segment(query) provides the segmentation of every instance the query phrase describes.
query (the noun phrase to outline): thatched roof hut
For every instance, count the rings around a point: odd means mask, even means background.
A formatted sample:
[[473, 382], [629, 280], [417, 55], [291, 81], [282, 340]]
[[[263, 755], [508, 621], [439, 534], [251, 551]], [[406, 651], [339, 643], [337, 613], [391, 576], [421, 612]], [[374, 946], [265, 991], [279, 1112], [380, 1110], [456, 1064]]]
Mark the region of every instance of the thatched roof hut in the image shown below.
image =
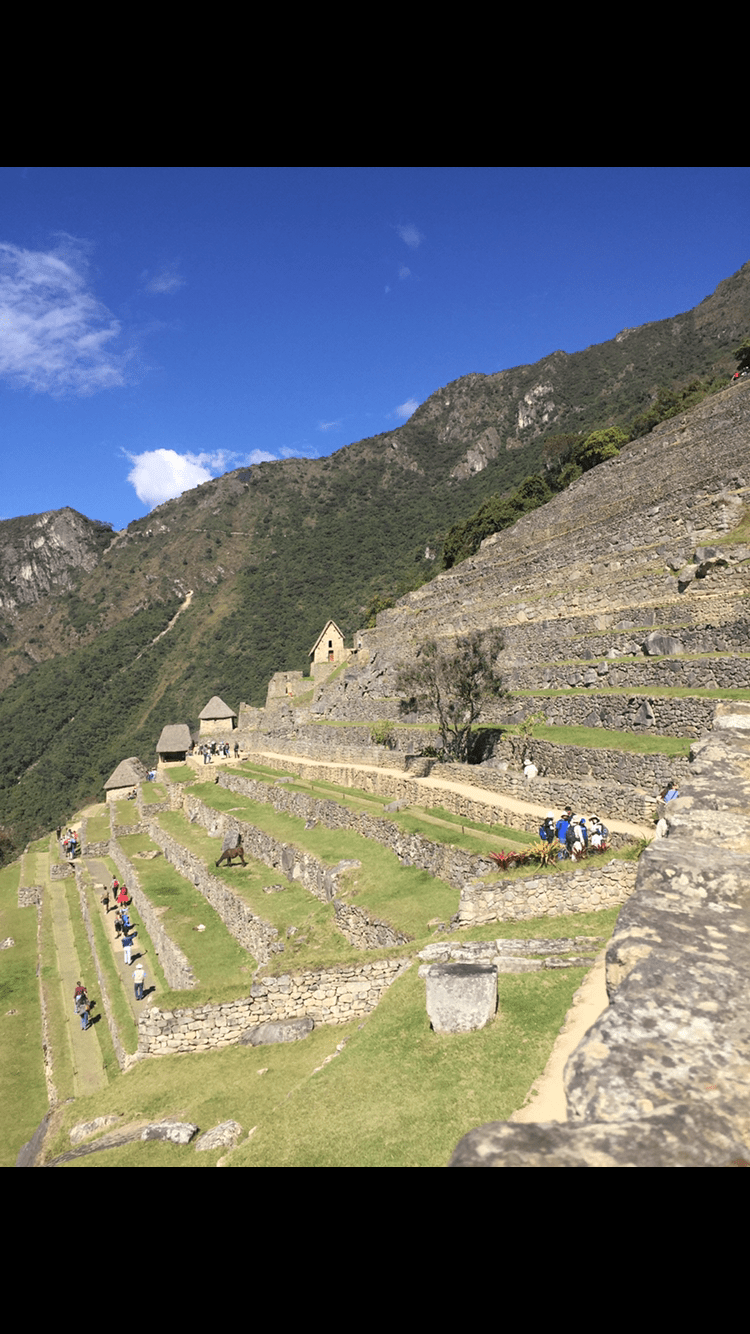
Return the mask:
[[237, 714], [219, 697], [215, 695], [207, 704], [199, 715], [201, 734], [219, 731], [229, 731], [236, 727]]
[[145, 781], [147, 776], [146, 768], [137, 757], [130, 757], [120, 762], [110, 777], [104, 785], [108, 800], [116, 800], [121, 798], [137, 788], [138, 784]]
[[157, 753], [161, 762], [185, 761], [188, 750], [192, 744], [192, 740], [189, 727], [185, 724], [173, 724], [164, 726], [156, 747]]

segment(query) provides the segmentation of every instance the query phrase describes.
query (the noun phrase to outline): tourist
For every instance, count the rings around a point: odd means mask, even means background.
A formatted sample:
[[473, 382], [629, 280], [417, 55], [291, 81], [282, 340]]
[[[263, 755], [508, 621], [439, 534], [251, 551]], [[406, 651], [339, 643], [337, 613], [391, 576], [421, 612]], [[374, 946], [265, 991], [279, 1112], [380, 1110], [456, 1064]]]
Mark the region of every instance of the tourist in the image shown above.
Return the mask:
[[87, 1000], [87, 995], [85, 987], [78, 980], [74, 992], [74, 1009], [77, 1014], [78, 1012], [79, 1002]]
[[138, 961], [133, 973], [133, 978], [135, 995], [135, 999], [139, 1001], [143, 999], [143, 989], [145, 978], [145, 972], [142, 964]]
[[127, 930], [123, 932], [122, 941], [124, 953], [124, 961], [127, 966], [131, 966], [131, 951], [134, 940], [134, 932], [131, 930]]
[[101, 903], [105, 908], [107, 915], [109, 911], [109, 891], [105, 888], [100, 900]]

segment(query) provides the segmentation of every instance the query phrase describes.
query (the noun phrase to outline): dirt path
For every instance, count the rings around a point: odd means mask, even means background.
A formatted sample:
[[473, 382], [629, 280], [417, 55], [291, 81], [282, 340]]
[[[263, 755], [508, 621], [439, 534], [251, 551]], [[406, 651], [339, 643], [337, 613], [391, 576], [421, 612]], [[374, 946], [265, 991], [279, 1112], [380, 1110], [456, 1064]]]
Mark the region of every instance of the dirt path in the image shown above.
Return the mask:
[[563, 1026], [556, 1040], [545, 1070], [533, 1084], [522, 1107], [510, 1116], [509, 1122], [535, 1122], [567, 1121], [567, 1112], [563, 1081], [564, 1064], [588, 1030], [608, 1006], [605, 978], [605, 949], [600, 954], [574, 996]]
[[74, 1012], [73, 995], [79, 979], [86, 987], [91, 997], [97, 997], [97, 979], [84, 976], [76, 950], [65, 890], [66, 881], [51, 881], [49, 885], [52, 913], [52, 920], [61, 992], [61, 1001], [73, 1057], [75, 1096], [81, 1096], [96, 1092], [108, 1084], [96, 1031], [98, 1025], [107, 1023], [100, 1005], [96, 1007], [97, 1022], [84, 1032], [81, 1028], [80, 1018]]
[[[408, 777], [422, 787], [437, 792], [452, 792], [478, 802], [521, 815], [532, 816], [541, 824], [549, 809], [549, 805], [520, 800], [512, 796], [469, 784], [430, 776], [426, 777]], [[289, 766], [302, 764], [316, 766], [322, 770], [339, 770], [343, 767], [369, 772], [385, 774], [403, 781], [407, 775], [401, 770], [356, 762], [335, 763], [267, 750], [258, 752], [259, 756], [282, 761]], [[635, 839], [653, 836], [653, 829], [648, 826], [606, 817], [609, 828], [614, 832], [621, 833]]]
[[[141, 946], [139, 934], [136, 936], [131, 953], [132, 962], [129, 968], [125, 963], [123, 946], [115, 931], [114, 924], [116, 913], [111, 904], [108, 914], [99, 901], [101, 891], [97, 891], [95, 897], [104, 927], [111, 946], [113, 957], [124, 988], [124, 992], [136, 1022], [144, 1007], [155, 1002], [153, 998], [158, 994], [158, 981], [149, 967], [148, 952], [145, 942]], [[94, 883], [108, 887], [111, 883], [111, 875], [103, 862], [93, 857], [86, 857], [85, 862]], [[146, 974], [144, 985], [144, 1000], [136, 1002], [132, 974], [137, 961], [141, 962]], [[135, 930], [139, 932], [138, 914], [131, 904], [131, 920], [135, 925]]]

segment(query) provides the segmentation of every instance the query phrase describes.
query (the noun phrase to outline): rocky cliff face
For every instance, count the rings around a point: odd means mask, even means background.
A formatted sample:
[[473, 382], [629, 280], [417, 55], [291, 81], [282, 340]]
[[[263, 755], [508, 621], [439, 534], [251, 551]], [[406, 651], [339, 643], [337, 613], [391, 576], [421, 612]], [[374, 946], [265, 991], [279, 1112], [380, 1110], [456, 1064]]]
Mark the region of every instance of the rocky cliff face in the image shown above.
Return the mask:
[[78, 573], [91, 571], [98, 562], [103, 551], [113, 537], [112, 526], [90, 520], [70, 508], [0, 522], [0, 611], [11, 614], [19, 607], [34, 603], [54, 590], [71, 591]]

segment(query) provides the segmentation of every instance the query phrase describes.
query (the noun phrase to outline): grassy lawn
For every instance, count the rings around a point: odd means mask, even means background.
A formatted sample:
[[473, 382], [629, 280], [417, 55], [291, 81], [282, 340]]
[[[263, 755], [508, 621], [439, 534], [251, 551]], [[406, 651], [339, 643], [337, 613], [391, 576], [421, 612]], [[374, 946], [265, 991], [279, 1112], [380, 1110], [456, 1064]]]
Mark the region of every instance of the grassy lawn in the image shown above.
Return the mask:
[[277, 769], [250, 761], [242, 761], [237, 765], [232, 767], [230, 771], [252, 779], [263, 781], [276, 781], [283, 777], [299, 780], [298, 774], [288, 771]]
[[0, 1165], [13, 1166], [20, 1148], [31, 1136], [49, 1108], [42, 1057], [42, 1032], [39, 982], [37, 978], [37, 911], [35, 907], [17, 908], [21, 865], [19, 860], [0, 871], [0, 939], [13, 938], [14, 945], [0, 952], [0, 1085], [2, 1092], [0, 1123]]
[[154, 782], [150, 783], [146, 782], [141, 786], [141, 795], [142, 801], [145, 805], [166, 801], [168, 798], [167, 786], [162, 783]]
[[[88, 817], [86, 829], [86, 839], [88, 843], [100, 842], [110, 839], [110, 817], [109, 808], [107, 807], [99, 810], [97, 814]], [[126, 803], [130, 808], [133, 803]]]
[[[570, 726], [534, 725], [533, 736], [528, 743], [531, 748], [534, 740], [542, 740], [579, 747], [617, 750], [634, 754], [664, 754], [671, 757], [688, 756], [690, 748], [690, 739], [676, 736], [659, 736], [622, 732], [603, 728]], [[520, 727], [507, 726], [495, 729], [503, 734], [520, 735]]]
[[169, 776], [163, 781], [171, 783], [185, 783], [192, 782], [196, 776], [196, 770], [191, 765], [185, 764], [176, 764], [171, 766], [163, 772]]
[[69, 1035], [69, 1016], [64, 1010], [64, 1001], [61, 990], [58, 959], [53, 928], [51, 895], [47, 891], [44, 896], [42, 916], [40, 973], [46, 1008], [52, 1068], [52, 1077], [58, 1100], [63, 1101], [74, 1096], [75, 1087], [72, 1052]]
[[[280, 974], [292, 970], [325, 968], [341, 964], [360, 965], [364, 955], [352, 947], [336, 927], [333, 904], [320, 902], [298, 882], [288, 882], [280, 872], [246, 855], [247, 866], [214, 868], [221, 842], [209, 836], [201, 826], [189, 824], [179, 813], [165, 812], [157, 816], [160, 826], [203, 862], [209, 872], [224, 883], [245, 902], [253, 913], [276, 928], [284, 945], [284, 952], [273, 956], [269, 967], [262, 971]], [[284, 884], [284, 892], [264, 893], [264, 886]], [[240, 994], [247, 993], [248, 981], [244, 980]], [[287, 938], [288, 928], [295, 928], [292, 936]]]
[[[507, 1118], [524, 1101], [530, 1086], [542, 1071], [585, 969], [556, 970], [499, 977], [499, 1010], [493, 1023], [479, 1033], [439, 1036], [430, 1029], [425, 1007], [425, 985], [414, 966], [388, 990], [377, 1009], [363, 1020], [339, 1026], [319, 1027], [303, 1042], [253, 1049], [236, 1046], [212, 1053], [164, 1057], [139, 1064], [111, 1088], [60, 1110], [58, 1127], [45, 1149], [49, 1157], [69, 1149], [68, 1129], [77, 1122], [115, 1110], [127, 1121], [173, 1117], [194, 1121], [204, 1130], [230, 1117], [253, 1133], [226, 1160], [232, 1166], [445, 1166], [462, 1134], [485, 1121]], [[609, 938], [618, 910], [603, 912], [480, 928], [459, 935], [461, 939], [552, 937], [584, 934]], [[214, 1166], [222, 1152], [198, 1154], [191, 1147], [138, 1143], [80, 1160], [79, 1166]], [[344, 1041], [344, 1050], [326, 1065], [322, 1063]]]
[[[78, 961], [82, 980], [90, 979], [87, 988], [90, 999], [96, 999], [98, 991], [97, 976], [88, 936], [82, 919], [79, 895], [75, 882], [71, 880], [64, 882], [65, 891]], [[95, 1031], [99, 1044], [105, 1072], [110, 1083], [119, 1071], [119, 1067], [102, 1003], [96, 1005], [96, 1014], [102, 1017], [95, 1024]]]

